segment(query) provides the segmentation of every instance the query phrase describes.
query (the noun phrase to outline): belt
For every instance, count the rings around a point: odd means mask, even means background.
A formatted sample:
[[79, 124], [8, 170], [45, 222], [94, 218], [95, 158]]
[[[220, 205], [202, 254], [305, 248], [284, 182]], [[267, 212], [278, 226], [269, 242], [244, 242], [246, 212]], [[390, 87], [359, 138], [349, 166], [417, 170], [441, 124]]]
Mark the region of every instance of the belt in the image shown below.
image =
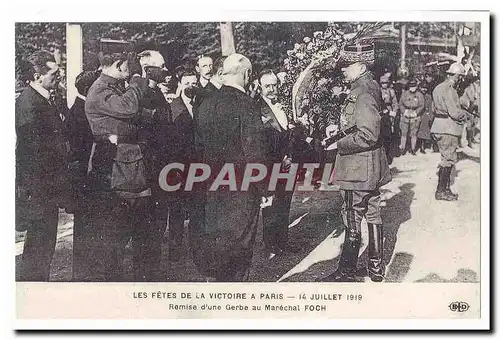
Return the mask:
[[109, 142], [113, 144], [137, 144], [137, 137], [135, 136], [118, 135], [114, 134], [105, 134], [103, 135], [95, 135], [93, 136], [94, 140], [96, 143], [105, 142]]

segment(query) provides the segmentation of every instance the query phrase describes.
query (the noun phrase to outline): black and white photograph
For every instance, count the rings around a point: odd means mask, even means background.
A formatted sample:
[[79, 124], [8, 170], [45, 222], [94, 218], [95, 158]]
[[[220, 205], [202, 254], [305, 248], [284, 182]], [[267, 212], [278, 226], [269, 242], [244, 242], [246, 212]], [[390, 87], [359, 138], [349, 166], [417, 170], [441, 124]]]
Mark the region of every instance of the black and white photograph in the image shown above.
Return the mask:
[[[358, 21], [338, 20], [302, 21], [27, 22], [15, 22], [15, 279], [18, 284], [84, 283], [89, 284], [143, 283], [160, 284], [166, 292], [170, 283], [196, 284], [199, 289], [219, 284], [264, 283], [277, 290], [276, 295], [259, 293], [260, 299], [307, 300], [361, 300], [366, 293], [353, 295], [333, 294], [350, 283], [367, 291], [392, 284], [437, 284], [443, 292], [460, 284], [478, 287], [481, 282], [481, 178], [484, 119], [490, 113], [480, 92], [489, 66], [482, 34], [490, 28], [482, 21]], [[479, 305], [459, 298], [443, 307], [457, 317], [478, 317]], [[282, 284], [315, 283], [320, 289], [295, 296], [278, 291]], [[198, 310], [186, 301], [168, 309]], [[156, 293], [136, 291], [133, 298], [154, 298]], [[223, 296], [229, 299], [248, 299], [241, 295]]]

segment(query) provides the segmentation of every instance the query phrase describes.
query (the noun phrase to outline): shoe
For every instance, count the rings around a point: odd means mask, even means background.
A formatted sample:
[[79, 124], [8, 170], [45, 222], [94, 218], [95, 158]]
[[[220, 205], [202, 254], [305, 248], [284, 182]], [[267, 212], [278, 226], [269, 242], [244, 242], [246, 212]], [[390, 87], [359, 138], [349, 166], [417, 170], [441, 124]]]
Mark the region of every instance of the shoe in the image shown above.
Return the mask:
[[343, 269], [339, 267], [334, 273], [326, 277], [316, 280], [319, 282], [357, 282], [359, 281], [356, 276], [356, 271], [351, 269]]
[[420, 147], [420, 153], [422, 154], [426, 154], [425, 147], [424, 148], [424, 143], [423, 141]]
[[413, 150], [411, 150], [411, 154], [415, 156], [417, 152], [415, 149]]
[[402, 156], [406, 154], [407, 152], [407, 150], [405, 149], [403, 150], [401, 150], [400, 155]]
[[[456, 201], [457, 197], [453, 196], [451, 192], [452, 191], [448, 192], [446, 189], [447, 183], [446, 172], [448, 168], [441, 168], [440, 166], [438, 174], [438, 185], [435, 194], [435, 199], [437, 200], [452, 201]], [[448, 174], [448, 178], [449, 180], [449, 176]]]
[[368, 260], [367, 271], [370, 278], [372, 282], [380, 282], [384, 280], [385, 269], [383, 263], [383, 226], [380, 224], [376, 224], [368, 223], [368, 233], [369, 237], [368, 250]]

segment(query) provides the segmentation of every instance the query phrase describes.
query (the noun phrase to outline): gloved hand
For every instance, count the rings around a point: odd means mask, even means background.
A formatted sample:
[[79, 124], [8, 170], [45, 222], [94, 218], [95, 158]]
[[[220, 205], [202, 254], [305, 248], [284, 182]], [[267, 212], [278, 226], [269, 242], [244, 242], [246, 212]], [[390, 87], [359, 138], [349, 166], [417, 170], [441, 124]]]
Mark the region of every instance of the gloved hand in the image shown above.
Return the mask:
[[159, 67], [151, 66], [147, 66], [144, 68], [146, 75], [146, 77], [151, 80], [155, 81], [157, 83], [161, 83], [165, 82], [166, 74], [166, 73], [165, 69]]
[[128, 59], [128, 66], [130, 74], [130, 76], [132, 76], [137, 75], [142, 76], [142, 68], [139, 62], [139, 59], [135, 53], [130, 53]]

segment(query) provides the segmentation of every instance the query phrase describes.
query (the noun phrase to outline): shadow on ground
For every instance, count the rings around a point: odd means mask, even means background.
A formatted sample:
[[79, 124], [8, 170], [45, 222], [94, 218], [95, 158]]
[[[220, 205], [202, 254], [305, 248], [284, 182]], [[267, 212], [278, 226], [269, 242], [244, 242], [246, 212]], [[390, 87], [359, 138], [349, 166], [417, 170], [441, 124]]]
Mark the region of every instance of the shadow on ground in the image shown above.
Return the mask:
[[462, 268], [457, 271], [457, 276], [449, 280], [442, 278], [435, 273], [431, 273], [427, 275], [424, 278], [414, 281], [420, 283], [475, 283], [479, 282], [478, 274], [474, 271], [469, 269]]

